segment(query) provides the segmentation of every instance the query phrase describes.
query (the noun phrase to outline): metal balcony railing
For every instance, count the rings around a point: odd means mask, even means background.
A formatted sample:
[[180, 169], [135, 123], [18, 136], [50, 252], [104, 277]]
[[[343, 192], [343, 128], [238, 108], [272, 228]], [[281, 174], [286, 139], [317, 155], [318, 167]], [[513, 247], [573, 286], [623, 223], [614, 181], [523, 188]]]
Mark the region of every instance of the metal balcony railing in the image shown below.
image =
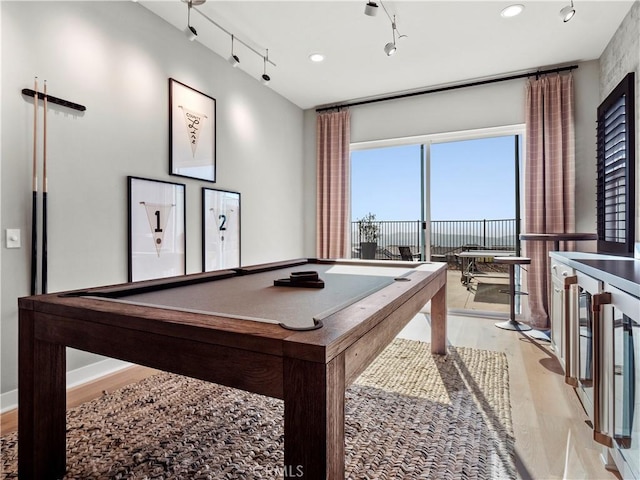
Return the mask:
[[[432, 260], [449, 261], [455, 261], [455, 253], [473, 248], [516, 250], [518, 241], [517, 236], [515, 219], [497, 219], [493, 220], [456, 220], [430, 221], [430, 251]], [[402, 259], [400, 247], [409, 247], [411, 252], [418, 259], [424, 259], [423, 255], [426, 250], [422, 236], [422, 221], [373, 221], [378, 228], [378, 234], [375, 259]], [[351, 258], [362, 258], [361, 242], [367, 239], [361, 237], [359, 226], [360, 222], [356, 221], [351, 223]]]

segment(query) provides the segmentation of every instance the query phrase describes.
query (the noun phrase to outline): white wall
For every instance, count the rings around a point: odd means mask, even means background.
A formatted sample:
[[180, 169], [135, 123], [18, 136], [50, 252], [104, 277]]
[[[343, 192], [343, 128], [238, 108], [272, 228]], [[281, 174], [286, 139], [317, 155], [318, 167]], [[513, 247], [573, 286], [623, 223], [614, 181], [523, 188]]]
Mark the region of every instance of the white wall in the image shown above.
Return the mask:
[[[49, 292], [127, 281], [127, 174], [187, 184], [187, 272], [201, 271], [201, 186], [241, 191], [242, 211], [242, 261], [243, 265], [303, 256], [303, 111], [246, 74], [233, 68], [224, 60], [196, 42], [189, 42], [182, 33], [135, 2], [0, 2], [2, 55], [1, 89], [2, 103], [1, 226], [2, 230], [1, 353], [1, 393], [17, 388], [17, 298], [29, 294], [31, 187], [32, 100], [21, 95], [22, 88], [33, 88], [33, 76], [48, 80], [48, 94], [86, 105], [87, 110], [82, 114], [50, 104], [48, 121], [49, 205]], [[175, 78], [217, 99], [217, 184], [168, 176], [168, 77]], [[77, 370], [103, 358], [71, 350], [68, 355], [68, 370]], [[5, 228], [21, 228], [23, 240], [22, 249], [4, 249]]]
[[[526, 80], [522, 79], [432, 94], [353, 107], [351, 111], [351, 143], [471, 130], [509, 125], [524, 124], [525, 88]], [[598, 100], [598, 61], [579, 63], [579, 69], [573, 70], [576, 100], [575, 114], [576, 118], [576, 225], [577, 231], [595, 232], [595, 125]], [[311, 147], [315, 142], [315, 112], [309, 109], [305, 114], [305, 159], [307, 172], [315, 171], [315, 151]], [[307, 190], [306, 215], [315, 214], [315, 186], [308, 183]], [[309, 254], [315, 250], [315, 230], [306, 229], [305, 234], [305, 251]]]
[[351, 139], [353, 143], [366, 141], [459, 131], [524, 123], [524, 81], [513, 81], [468, 88], [371, 104], [352, 108], [352, 121]]

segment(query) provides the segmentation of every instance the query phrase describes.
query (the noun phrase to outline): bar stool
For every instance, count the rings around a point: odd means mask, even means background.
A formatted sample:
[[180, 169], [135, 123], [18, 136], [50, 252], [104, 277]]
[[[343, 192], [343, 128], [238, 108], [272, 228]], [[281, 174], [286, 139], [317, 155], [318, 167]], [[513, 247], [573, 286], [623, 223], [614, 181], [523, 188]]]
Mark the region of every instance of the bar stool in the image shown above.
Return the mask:
[[[575, 242], [580, 241], [593, 241], [598, 240], [598, 235], [594, 233], [522, 233], [519, 237], [521, 240], [528, 241], [553, 242], [554, 251], [560, 251], [560, 241], [571, 241]], [[529, 333], [527, 335], [538, 340], [550, 342], [551, 328], [551, 323], [549, 328], [545, 330], [533, 330]], [[551, 299], [547, 296], [548, 305], [551, 305]], [[549, 316], [550, 322], [552, 322], [551, 314]]]
[[527, 331], [532, 329], [529, 325], [516, 321], [515, 316], [515, 298], [516, 294], [515, 287], [515, 265], [527, 265], [531, 263], [531, 259], [526, 257], [518, 257], [511, 256], [507, 257], [494, 257], [494, 263], [503, 264], [507, 264], [509, 267], [509, 290], [510, 312], [510, 317], [508, 321], [496, 323], [495, 326], [502, 329], [518, 331]]

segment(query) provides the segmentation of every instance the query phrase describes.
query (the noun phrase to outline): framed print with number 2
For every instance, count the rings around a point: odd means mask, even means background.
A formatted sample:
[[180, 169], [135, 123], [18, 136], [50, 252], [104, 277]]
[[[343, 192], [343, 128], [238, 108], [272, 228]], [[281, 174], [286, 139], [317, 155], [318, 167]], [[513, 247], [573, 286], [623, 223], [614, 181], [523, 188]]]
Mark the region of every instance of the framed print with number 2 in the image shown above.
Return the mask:
[[182, 275], [186, 274], [186, 230], [185, 207], [185, 185], [181, 184], [128, 176], [129, 213], [129, 265], [128, 272], [129, 282]]
[[213, 189], [204, 187], [202, 191], [203, 233], [203, 272], [240, 267], [240, 193]]

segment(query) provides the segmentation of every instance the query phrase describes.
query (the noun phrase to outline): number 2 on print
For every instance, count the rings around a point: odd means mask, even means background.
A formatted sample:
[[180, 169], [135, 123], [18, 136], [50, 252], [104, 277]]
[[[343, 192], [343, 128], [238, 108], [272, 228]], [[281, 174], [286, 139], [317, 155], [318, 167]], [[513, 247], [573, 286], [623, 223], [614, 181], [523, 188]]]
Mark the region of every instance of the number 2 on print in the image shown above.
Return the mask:
[[154, 231], [158, 233], [163, 231], [161, 227], [160, 226], [160, 212], [161, 211], [157, 210], [153, 213], [156, 217], [156, 227]]
[[222, 214], [221, 213], [218, 217], [219, 221], [220, 219], [221, 221], [219, 228], [220, 231], [225, 231], [226, 229], [226, 223], [227, 219], [226, 215]]

